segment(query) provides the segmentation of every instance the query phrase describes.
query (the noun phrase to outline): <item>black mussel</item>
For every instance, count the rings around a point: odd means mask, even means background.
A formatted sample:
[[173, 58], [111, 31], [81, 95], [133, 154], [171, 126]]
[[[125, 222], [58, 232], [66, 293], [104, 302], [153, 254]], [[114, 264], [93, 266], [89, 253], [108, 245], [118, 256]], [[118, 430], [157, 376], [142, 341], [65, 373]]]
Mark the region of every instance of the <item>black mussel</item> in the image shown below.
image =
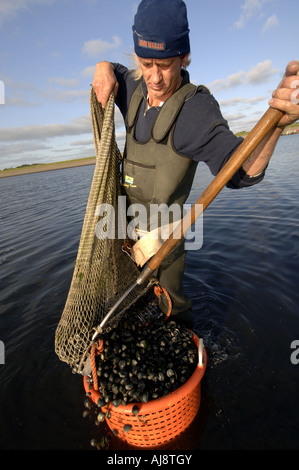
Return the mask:
[[125, 389], [129, 391], [133, 389], [134, 385], [130, 382], [125, 385]]
[[123, 429], [124, 432], [127, 433], [131, 430], [132, 427], [133, 426], [128, 424], [124, 426]]
[[85, 408], [90, 409], [92, 404], [90, 399], [89, 398], [86, 398], [85, 402], [84, 400], [84, 404]]
[[112, 401], [113, 397], [112, 394], [108, 393], [107, 395], [106, 393], [105, 400], [105, 401], [107, 404]]
[[149, 393], [146, 391], [147, 392], [143, 392], [141, 396], [141, 402], [146, 403], [149, 401]]
[[165, 377], [163, 373], [161, 372], [159, 372], [158, 375], [159, 382], [160, 380], [161, 382], [165, 380]]
[[92, 440], [91, 438], [90, 444], [92, 447], [96, 447], [97, 445], [97, 441], [93, 438]]
[[97, 421], [99, 422], [103, 422], [105, 419], [105, 412], [104, 414], [101, 410], [100, 412], [97, 416]]
[[97, 406], [100, 407], [102, 407], [106, 405], [106, 402], [101, 398], [99, 398], [97, 402]]
[[119, 375], [120, 378], [126, 378], [128, 375], [129, 374], [128, 371], [124, 370], [120, 370], [118, 375]]
[[117, 407], [120, 406], [120, 405], [122, 402], [121, 398], [116, 398], [118, 399], [114, 399], [112, 402], [113, 406]]
[[155, 373], [153, 372], [149, 372], [147, 375], [147, 379], [151, 381], [153, 381], [155, 378]]

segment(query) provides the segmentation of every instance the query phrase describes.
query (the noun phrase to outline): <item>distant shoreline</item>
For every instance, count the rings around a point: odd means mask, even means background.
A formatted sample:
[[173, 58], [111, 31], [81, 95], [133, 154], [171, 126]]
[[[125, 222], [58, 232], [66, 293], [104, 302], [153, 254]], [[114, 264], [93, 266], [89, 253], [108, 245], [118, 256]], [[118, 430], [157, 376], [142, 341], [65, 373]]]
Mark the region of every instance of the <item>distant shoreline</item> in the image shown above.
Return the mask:
[[[4, 178], [9, 177], [49, 171], [65, 169], [78, 167], [82, 166], [95, 165], [96, 157], [89, 157], [85, 158], [53, 163], [40, 164], [24, 165], [20, 167], [9, 169], [0, 170], [0, 178]], [[287, 127], [281, 135], [293, 135], [299, 133], [299, 129], [298, 122], [292, 125]], [[236, 134], [237, 136], [241, 136], [245, 138], [249, 132], [245, 131]]]
[[[286, 127], [282, 133], [281, 136], [283, 136], [299, 134], [299, 126], [297, 122], [287, 127]], [[249, 131], [244, 131], [236, 133], [236, 134], [237, 137], [241, 137], [240, 136], [245, 138], [249, 133]]]
[[0, 170], [0, 178], [4, 178], [9, 177], [23, 175], [48, 171], [58, 170], [78, 167], [82, 166], [95, 165], [96, 157], [88, 157], [90, 158], [79, 159], [67, 161], [51, 163], [43, 164], [35, 164], [17, 168], [11, 169]]

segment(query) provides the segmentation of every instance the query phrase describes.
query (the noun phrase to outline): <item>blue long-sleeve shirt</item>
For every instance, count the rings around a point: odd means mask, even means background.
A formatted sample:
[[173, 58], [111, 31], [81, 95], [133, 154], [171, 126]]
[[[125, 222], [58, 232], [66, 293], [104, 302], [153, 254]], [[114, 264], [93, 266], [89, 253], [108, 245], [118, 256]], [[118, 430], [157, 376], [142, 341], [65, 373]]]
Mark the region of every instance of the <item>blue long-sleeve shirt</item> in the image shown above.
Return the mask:
[[[206, 163], [214, 176], [218, 173], [243, 140], [242, 138], [236, 137], [230, 129], [227, 122], [223, 117], [218, 102], [203, 85], [192, 99], [186, 100], [178, 116], [174, 133], [174, 145], [176, 150], [194, 160]], [[114, 70], [119, 86], [116, 103], [125, 120], [132, 94], [140, 82], [135, 80], [131, 70], [120, 64], [113, 63]], [[145, 99], [143, 100], [138, 116], [135, 133], [136, 140], [143, 143], [149, 139], [152, 127], [159, 111], [158, 107], [153, 107], [146, 111], [147, 99], [147, 88], [142, 79], [142, 86]], [[226, 185], [231, 188], [240, 188], [254, 185], [260, 182], [264, 177], [265, 171], [256, 177], [249, 177], [241, 168]], [[182, 85], [190, 82], [188, 71], [182, 71]]]

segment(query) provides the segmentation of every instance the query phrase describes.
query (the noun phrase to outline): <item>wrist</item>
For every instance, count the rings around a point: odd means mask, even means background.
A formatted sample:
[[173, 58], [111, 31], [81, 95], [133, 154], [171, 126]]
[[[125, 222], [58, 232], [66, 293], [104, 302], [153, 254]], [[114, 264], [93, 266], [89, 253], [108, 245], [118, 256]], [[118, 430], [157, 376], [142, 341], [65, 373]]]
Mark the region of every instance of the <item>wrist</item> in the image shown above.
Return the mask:
[[284, 130], [286, 127], [286, 125], [285, 124], [279, 125], [279, 124], [278, 122], [277, 128], [277, 130], [276, 128], [278, 135], [279, 133], [281, 134]]

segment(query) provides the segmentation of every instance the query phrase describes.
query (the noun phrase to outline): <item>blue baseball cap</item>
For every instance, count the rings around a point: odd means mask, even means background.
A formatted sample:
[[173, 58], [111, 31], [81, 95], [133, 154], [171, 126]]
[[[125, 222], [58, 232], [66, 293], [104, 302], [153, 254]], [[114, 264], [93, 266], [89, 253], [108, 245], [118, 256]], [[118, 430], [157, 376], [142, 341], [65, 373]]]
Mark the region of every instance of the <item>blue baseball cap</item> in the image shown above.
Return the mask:
[[160, 59], [184, 55], [190, 53], [189, 28], [187, 16], [187, 9], [183, 0], [142, 0], [138, 7], [134, 20], [133, 30], [134, 50], [138, 57], [145, 58], [160, 58]]

